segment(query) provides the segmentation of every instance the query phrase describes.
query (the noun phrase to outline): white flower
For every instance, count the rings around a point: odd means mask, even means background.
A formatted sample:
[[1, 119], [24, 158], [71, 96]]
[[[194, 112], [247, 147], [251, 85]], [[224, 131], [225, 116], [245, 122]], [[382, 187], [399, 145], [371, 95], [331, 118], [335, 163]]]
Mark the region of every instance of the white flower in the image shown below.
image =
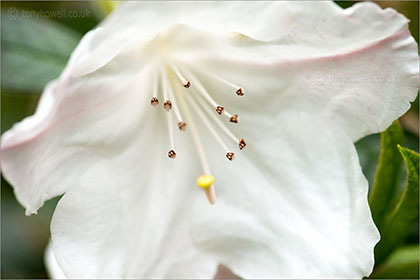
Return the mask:
[[[18, 199], [31, 215], [48, 199], [64, 193], [55, 211], [51, 226], [53, 251], [59, 266], [68, 278], [212, 278], [219, 263], [223, 263], [239, 276], [246, 278], [359, 278], [370, 274], [373, 266], [373, 248], [379, 238], [367, 204], [368, 184], [361, 171], [353, 142], [368, 134], [382, 131], [407, 110], [417, 94], [419, 72], [417, 46], [407, 28], [407, 19], [390, 8], [383, 10], [371, 3], [362, 3], [345, 10], [329, 2], [146, 2], [124, 3], [98, 27], [83, 38], [61, 76], [46, 87], [36, 113], [15, 126], [3, 136], [1, 161], [4, 175], [14, 187]], [[218, 202], [211, 206], [195, 185], [198, 177], [205, 174], [214, 176]], [[205, 188], [211, 203], [215, 199], [211, 188]], [[247, 146], [239, 151], [240, 138], [245, 138]], [[208, 176], [202, 180], [212, 186], [212, 177]], [[234, 153], [237, 159], [229, 162], [229, 153]], [[47, 257], [54, 262], [53, 254]]]

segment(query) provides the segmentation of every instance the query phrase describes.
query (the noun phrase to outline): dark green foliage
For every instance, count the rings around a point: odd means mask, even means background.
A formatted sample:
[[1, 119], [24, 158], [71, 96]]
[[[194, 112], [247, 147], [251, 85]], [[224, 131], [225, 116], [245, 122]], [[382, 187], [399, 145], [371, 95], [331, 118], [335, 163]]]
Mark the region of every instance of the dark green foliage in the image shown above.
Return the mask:
[[403, 244], [406, 239], [417, 225], [419, 216], [419, 154], [413, 151], [398, 145], [398, 148], [405, 163], [407, 170], [407, 179], [405, 187], [399, 195], [394, 207], [385, 215], [383, 225], [381, 228], [381, 240], [375, 248], [375, 258], [377, 263], [380, 263], [399, 246]]
[[396, 250], [388, 258], [384, 263], [377, 268], [370, 278], [379, 279], [419, 279], [419, 245], [409, 245], [411, 246], [402, 247]]
[[398, 189], [399, 178], [401, 171], [402, 159], [396, 145], [402, 145], [404, 141], [404, 134], [398, 121], [395, 121], [388, 129], [381, 134], [381, 150], [377, 169], [373, 186], [369, 198], [369, 203], [372, 213], [373, 218], [377, 227], [381, 231], [385, 215], [389, 210], [392, 201]]
[[3, 11], [1, 22], [2, 28], [1, 39], [2, 81], [1, 85], [2, 91], [12, 92], [36, 93], [40, 93], [44, 87], [46, 83], [58, 77], [65, 65], [71, 53], [78, 43], [81, 37], [81, 35], [64, 26], [53, 21], [20, 17], [12, 17]]

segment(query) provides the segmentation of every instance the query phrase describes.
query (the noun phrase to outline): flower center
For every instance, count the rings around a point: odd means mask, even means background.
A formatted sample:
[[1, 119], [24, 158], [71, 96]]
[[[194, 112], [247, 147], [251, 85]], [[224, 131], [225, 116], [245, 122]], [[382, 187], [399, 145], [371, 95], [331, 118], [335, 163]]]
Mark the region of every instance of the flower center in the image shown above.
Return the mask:
[[[176, 122], [180, 131], [185, 132], [189, 126], [192, 138], [197, 150], [203, 170], [204, 175], [200, 176], [197, 181], [197, 185], [205, 190], [208, 199], [211, 204], [215, 204], [214, 178], [211, 173], [206, 154], [201, 141], [199, 132], [196, 127], [195, 121], [199, 120], [212, 135], [225, 152], [225, 156], [230, 162], [235, 158], [235, 154], [230, 148], [232, 142], [241, 150], [246, 146], [245, 139], [236, 137], [224, 122], [221, 116], [233, 124], [238, 124], [239, 120], [239, 116], [230, 114], [220, 103], [216, 102], [200, 81], [196, 77], [187, 67], [180, 69], [176, 65], [165, 60], [163, 63], [157, 64], [155, 79], [153, 82], [153, 91], [150, 103], [153, 107], [157, 107], [160, 103], [159, 99], [163, 100], [163, 108], [166, 112], [168, 128], [169, 141], [170, 145], [168, 155], [169, 159], [175, 159], [177, 155], [175, 150], [173, 122], [173, 117], [176, 117]], [[222, 83], [232, 90], [232, 94], [239, 96], [244, 96], [244, 90], [240, 87], [218, 76], [211, 73], [204, 73], [209, 79], [219, 83]], [[222, 139], [223, 135], [231, 140], [228, 144]], [[188, 126], [184, 119], [184, 115], [188, 121]]]

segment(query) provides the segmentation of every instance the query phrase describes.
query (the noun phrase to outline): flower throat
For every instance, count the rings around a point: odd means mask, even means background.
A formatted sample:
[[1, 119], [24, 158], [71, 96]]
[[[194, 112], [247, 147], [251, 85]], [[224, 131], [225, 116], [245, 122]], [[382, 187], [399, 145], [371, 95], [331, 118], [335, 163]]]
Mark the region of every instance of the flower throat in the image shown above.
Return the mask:
[[[192, 114], [198, 115], [200, 120], [225, 152], [226, 158], [230, 161], [235, 160], [235, 153], [230, 150], [217, 131], [219, 128], [241, 151], [246, 145], [245, 139], [236, 137], [226, 125], [221, 118], [221, 116], [225, 117], [230, 123], [239, 124], [239, 116], [231, 114], [221, 105], [214, 100], [206, 89], [194, 75], [186, 69], [182, 69], [182, 72], [191, 79], [186, 79], [179, 69], [175, 65], [168, 63], [161, 65], [159, 71], [160, 75], [154, 75], [153, 88], [150, 103], [153, 107], [158, 107], [160, 103], [159, 99], [163, 99], [163, 108], [166, 112], [169, 140], [170, 145], [168, 155], [169, 159], [175, 159], [177, 155], [175, 151], [173, 113], [175, 116], [178, 128], [181, 132], [185, 132], [189, 128], [200, 159], [204, 174], [197, 178], [197, 185], [205, 190], [208, 200], [211, 204], [215, 203], [214, 177], [211, 173], [207, 158]], [[244, 92], [243, 88], [212, 74], [207, 74], [213, 79], [233, 89], [232, 93], [238, 96], [244, 96]], [[188, 121], [188, 125], [184, 120], [184, 115]], [[178, 86], [181, 90], [173, 91]], [[179, 87], [180, 82], [183, 87]], [[213, 125], [216, 124], [217, 128]]]

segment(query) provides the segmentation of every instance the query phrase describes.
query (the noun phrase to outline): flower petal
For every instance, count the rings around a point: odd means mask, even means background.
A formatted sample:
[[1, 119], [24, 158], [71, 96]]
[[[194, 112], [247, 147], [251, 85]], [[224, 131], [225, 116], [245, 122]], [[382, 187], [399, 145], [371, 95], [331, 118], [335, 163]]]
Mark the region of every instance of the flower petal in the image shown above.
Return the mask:
[[[292, 109], [321, 114], [337, 122], [354, 141], [366, 135], [384, 130], [397, 118], [407, 111], [417, 95], [419, 84], [419, 62], [416, 43], [408, 30], [408, 20], [393, 9], [382, 10], [378, 5], [371, 3], [360, 3], [344, 10], [333, 3], [325, 1], [317, 2], [284, 1], [272, 2], [239, 2], [232, 1], [223, 3], [207, 2], [133, 2], [122, 6], [103, 25], [103, 31], [114, 34], [118, 30], [125, 30], [117, 36], [124, 36], [125, 45], [138, 44], [150, 40], [159, 32], [165, 30], [178, 23], [191, 26], [200, 31], [218, 35], [233, 32], [238, 35], [224, 44], [215, 44], [213, 53], [206, 44], [204, 48], [209, 55], [216, 55], [222, 63], [211, 70], [242, 85], [246, 89], [253, 104], [259, 105], [267, 100], [273, 105], [272, 110]], [[104, 40], [101, 45], [116, 38], [101, 36]], [[200, 45], [200, 38], [192, 41]], [[271, 113], [264, 105], [262, 110]], [[197, 68], [203, 68], [203, 64], [197, 64]], [[209, 42], [207, 34], [203, 41]], [[216, 36], [213, 41], [221, 39]]]
[[[45, 175], [60, 165], [64, 171], [66, 164], [74, 166], [74, 162], [66, 160], [69, 154], [55, 152], [53, 148], [67, 143], [59, 143], [60, 139], [73, 138], [67, 133], [84, 134], [87, 139], [77, 141], [96, 142], [90, 139], [95, 133], [93, 128], [76, 130], [76, 126], [89, 120], [103, 128], [107, 118], [100, 114], [109, 115], [108, 128], [126, 118], [127, 113], [123, 105], [119, 107], [120, 117], [110, 117], [116, 113], [110, 101], [113, 97], [120, 98], [120, 92], [134, 92], [123, 84], [146, 64], [144, 57], [149, 57], [140, 45], [133, 49], [127, 47], [142, 41], [145, 48], [156, 33], [181, 21], [191, 25], [202, 34], [198, 35], [192, 32], [188, 42], [197, 41], [185, 50], [209, 55], [217, 55], [219, 62], [214, 71], [242, 86], [248, 91], [248, 102], [238, 103], [238, 112], [253, 112], [272, 116], [284, 110], [307, 111], [323, 115], [335, 121], [355, 140], [367, 134], [385, 129], [392, 121], [406, 111], [417, 93], [418, 81], [418, 58], [416, 44], [407, 31], [407, 19], [390, 9], [382, 10], [373, 4], [361, 4], [343, 11], [334, 4], [325, 2], [305, 3], [274, 2], [267, 6], [257, 3], [166, 3], [172, 12], [169, 17], [155, 15], [156, 4], [147, 2], [124, 5], [97, 30], [86, 36], [76, 51], [60, 79], [50, 84], [46, 89], [36, 114], [5, 135], [2, 140], [2, 168], [5, 175], [16, 188], [17, 197], [28, 209], [27, 213], [35, 213], [44, 200], [64, 192], [69, 182], [65, 180], [60, 186], [52, 188], [57, 184], [46, 184], [41, 188], [32, 188], [45, 180], [54, 182], [60, 179], [61, 173], [54, 179], [47, 179]], [[89, 165], [91, 157], [76, 142], [76, 149], [70, 152], [78, 162], [82, 162], [68, 178], [72, 177]], [[233, 102], [223, 91], [218, 90], [218, 83], [207, 83], [206, 86], [218, 100]], [[261, 11], [254, 22], [239, 20], [241, 16], [248, 16], [256, 10]], [[40, 164], [46, 172], [37, 172], [37, 165], [48, 157], [57, 161]], [[203, 42], [223, 37], [206, 48], [199, 48]], [[97, 104], [108, 103], [105, 110], [89, 110]], [[226, 39], [226, 30], [240, 32], [235, 36]], [[95, 138], [108, 139], [106, 130], [102, 130]], [[143, 111], [139, 108], [132, 119], [140, 119]], [[152, 15], [159, 19], [151, 27], [149, 19]], [[127, 93], [121, 102], [131, 103]], [[70, 131], [61, 123], [62, 119], [70, 126]], [[49, 130], [48, 137], [37, 137]], [[219, 31], [223, 36], [210, 37]], [[360, 33], [360, 27], [370, 25]], [[128, 27], [117, 33], [121, 26]], [[213, 19], [209, 14], [218, 14]], [[55, 124], [60, 132], [52, 128]], [[144, 84], [150, 84], [146, 77]], [[280, 13], [282, 17], [273, 17]]]
[[18, 200], [26, 209], [27, 214], [36, 213], [38, 208], [42, 206], [44, 201], [63, 193], [76, 182], [86, 168], [99, 161], [115, 157], [135, 138], [140, 146], [139, 138], [140, 128], [145, 128], [152, 137], [154, 132], [148, 119], [154, 118], [156, 112], [147, 107], [150, 101], [146, 93], [149, 85], [149, 68], [140, 64], [138, 70], [131, 73], [121, 71], [117, 72], [104, 68], [101, 73], [92, 74], [88, 79], [69, 79], [54, 81], [47, 86], [43, 94], [35, 115], [27, 118], [13, 127], [2, 136], [1, 150], [1, 165], [3, 174], [14, 188]]
[[[187, 24], [202, 30], [208, 30], [220, 32], [242, 32], [258, 39], [271, 40], [276, 36], [283, 20], [281, 16], [285, 11], [275, 2], [246, 2], [224, 1], [181, 2], [161, 1], [152, 1], [150, 2], [134, 2], [122, 3], [102, 22], [100, 26], [86, 35], [72, 55], [69, 66], [65, 73], [74, 77], [91, 73], [109, 62], [121, 52], [130, 46], [143, 44], [151, 40], [160, 32], [176, 24]], [[260, 11], [256, 15], [255, 11]], [[268, 30], [267, 25], [271, 26]]]
[[316, 116], [304, 113], [285, 113], [261, 126], [261, 122], [250, 123], [251, 127], [262, 134], [252, 134], [247, 140], [248, 145], [233, 163], [220, 164], [214, 175], [218, 199], [214, 207], [197, 200], [193, 211], [194, 219], [193, 236], [197, 246], [214, 256], [222, 263], [232, 269], [233, 273], [243, 278], [255, 279], [260, 278], [311, 278], [361, 278], [370, 274], [373, 267], [373, 249], [380, 236], [372, 220], [367, 200], [368, 184], [362, 173], [353, 143], [344, 132], [330, 121], [320, 119]]
[[237, 102], [234, 94], [229, 95], [221, 89], [219, 83], [209, 83], [205, 85], [215, 98], [229, 104], [238, 103], [238, 113], [253, 111], [259, 114], [274, 115], [278, 112], [289, 110], [303, 111], [322, 115], [336, 122], [355, 141], [366, 135], [383, 131], [396, 119], [407, 111], [417, 95], [419, 86], [419, 61], [417, 44], [408, 31], [408, 19], [391, 9], [382, 10], [374, 3], [361, 3], [345, 10], [334, 8], [326, 1], [309, 3], [297, 1], [293, 3], [280, 2], [288, 12], [288, 22], [279, 28], [279, 35], [276, 40], [267, 42], [255, 39], [239, 34], [227, 41], [218, 54], [224, 53], [205, 66], [199, 66], [245, 88], [247, 101]]
[[52, 248], [51, 241], [50, 241], [47, 246], [45, 250], [45, 256], [44, 256], [46, 268], [47, 268], [48, 274], [51, 279], [67, 279], [67, 278], [61, 268], [58, 264], [53, 251]]
[[[164, 279], [176, 277], [180, 279], [193, 278], [210, 278], [216, 273], [217, 265], [212, 259], [195, 248], [190, 233], [192, 202], [198, 199], [205, 201], [203, 193], [196, 187], [194, 178], [200, 174], [200, 170], [190, 160], [188, 156], [181, 155], [175, 160], [159, 158], [164, 149], [150, 149], [133, 145], [117, 159], [112, 162], [102, 162], [91, 167], [80, 180], [78, 186], [68, 191], [58, 203], [51, 225], [53, 248], [59, 264], [69, 278], [95, 279], [100, 278], [157, 278]], [[161, 144], [163, 137], [158, 138], [148, 138], [149, 146], [154, 142]]]
[[[250, 135], [249, 144], [235, 162], [224, 164], [214, 149], [210, 154], [216, 180], [218, 199], [215, 206], [210, 206], [194, 184], [194, 179], [201, 171], [187, 158], [179, 158], [179, 162], [151, 160], [158, 151], [143, 150], [139, 159], [133, 160], [131, 154], [140, 154], [130, 148], [118, 160], [98, 164], [89, 169], [76, 187], [68, 191], [59, 202], [52, 223], [52, 238], [58, 262], [69, 278], [210, 278], [215, 274], [218, 262], [226, 264], [239, 276], [249, 278], [344, 278], [359, 278], [370, 273], [373, 265], [373, 247], [380, 238], [371, 218], [367, 202], [367, 182], [362, 174], [355, 149], [349, 137], [332, 123], [307, 114], [286, 113], [264, 126], [261, 131], [271, 131], [262, 140], [260, 134]], [[133, 177], [133, 169], [140, 171]], [[280, 131], [269, 127], [282, 127]]]

